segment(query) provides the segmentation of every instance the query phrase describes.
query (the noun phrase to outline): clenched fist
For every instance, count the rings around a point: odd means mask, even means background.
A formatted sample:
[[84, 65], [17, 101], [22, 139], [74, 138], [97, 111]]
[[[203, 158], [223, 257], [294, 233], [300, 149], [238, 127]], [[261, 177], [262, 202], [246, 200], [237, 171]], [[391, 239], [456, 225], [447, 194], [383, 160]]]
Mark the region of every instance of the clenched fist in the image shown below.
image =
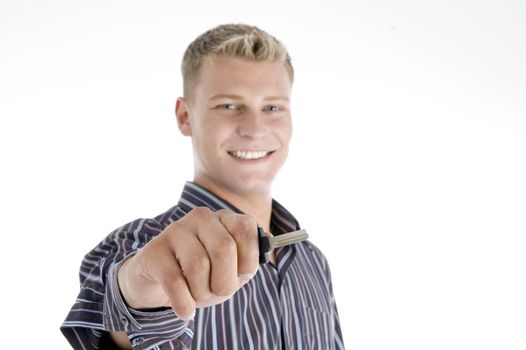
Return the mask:
[[169, 225], [162, 233], [147, 244], [134, 256], [126, 261], [119, 270], [118, 275], [119, 286], [128, 306], [137, 309], [147, 309], [170, 306], [181, 319], [192, 319], [197, 308], [211, 306], [224, 302], [253, 277], [259, 266], [259, 255], [257, 229], [257, 224], [251, 217], [224, 210], [214, 212], [205, 207], [197, 207], [179, 220]]

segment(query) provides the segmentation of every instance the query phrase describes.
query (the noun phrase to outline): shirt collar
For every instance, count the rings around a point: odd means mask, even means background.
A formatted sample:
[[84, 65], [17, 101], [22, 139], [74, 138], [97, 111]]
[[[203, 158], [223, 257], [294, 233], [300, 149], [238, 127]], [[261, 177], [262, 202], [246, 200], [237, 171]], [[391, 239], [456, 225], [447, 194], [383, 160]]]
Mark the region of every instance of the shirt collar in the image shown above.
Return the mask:
[[[193, 182], [188, 181], [185, 185], [178, 204], [180, 209], [187, 213], [196, 207], [203, 206], [207, 207], [214, 211], [217, 211], [221, 209], [227, 209], [237, 213], [242, 213], [239, 209], [227, 201], [216, 195], [212, 192]], [[271, 229], [272, 233], [276, 235], [300, 229], [299, 223], [290, 212], [275, 200], [272, 200]]]

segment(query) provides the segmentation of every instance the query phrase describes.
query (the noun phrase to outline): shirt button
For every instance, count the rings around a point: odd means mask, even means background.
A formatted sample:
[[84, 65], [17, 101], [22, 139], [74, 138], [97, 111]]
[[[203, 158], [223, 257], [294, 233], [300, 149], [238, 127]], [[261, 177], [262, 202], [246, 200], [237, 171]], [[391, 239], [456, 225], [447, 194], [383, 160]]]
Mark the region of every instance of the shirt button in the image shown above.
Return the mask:
[[128, 327], [129, 323], [128, 319], [126, 317], [122, 316], [121, 315], [120, 320], [124, 327]]
[[138, 337], [133, 339], [132, 344], [134, 346], [138, 346], [143, 344], [145, 340], [144, 339], [143, 337]]

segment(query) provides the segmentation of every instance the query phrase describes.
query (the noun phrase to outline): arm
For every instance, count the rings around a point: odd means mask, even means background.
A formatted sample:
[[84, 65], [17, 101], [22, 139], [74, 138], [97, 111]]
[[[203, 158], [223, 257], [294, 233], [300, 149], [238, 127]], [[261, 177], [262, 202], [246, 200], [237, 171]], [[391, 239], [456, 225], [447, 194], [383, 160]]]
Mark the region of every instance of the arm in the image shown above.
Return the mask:
[[[174, 314], [155, 312], [137, 314], [136, 310], [129, 309], [122, 300], [116, 281], [116, 270], [125, 260], [132, 256], [152, 238], [162, 233], [162, 228], [157, 221], [148, 219], [140, 219], [132, 222], [121, 227], [110, 234], [84, 257], [80, 269], [80, 292], [75, 302], [62, 326], [61, 330], [72, 346], [79, 349], [93, 349], [103, 347], [113, 348], [109, 332], [113, 331], [117, 332], [122, 331], [133, 340], [139, 329], [143, 333], [149, 330], [154, 334], [159, 323], [168, 321], [179, 334], [170, 334], [170, 337], [179, 337], [182, 342], [190, 344], [191, 338], [183, 331], [193, 325], [183, 321], [177, 320]], [[126, 324], [120, 323], [119, 314], [126, 315]]]
[[[106, 252], [115, 250], [100, 246], [93, 251], [105, 252], [101, 258], [93, 259], [87, 255], [85, 261], [93, 261], [94, 270], [84, 281], [103, 280], [103, 322], [94, 326], [109, 332], [114, 342], [125, 348], [129, 346], [124, 336], [137, 348], [149, 347], [167, 342], [180, 342], [190, 347], [192, 331], [186, 332], [187, 327], [193, 327], [192, 319], [196, 308], [215, 305], [228, 299], [253, 276], [258, 267], [258, 254], [256, 224], [251, 218], [223, 210], [215, 213], [203, 208], [196, 208], [185, 216], [169, 225], [158, 234], [146, 233], [146, 237], [156, 237], [147, 243], [127, 242], [132, 237], [137, 237], [139, 231], [114, 233], [112, 241], [116, 243], [118, 253], [111, 255]], [[65, 329], [75, 325], [67, 320], [62, 330], [73, 344]], [[140, 232], [148, 231], [148, 225], [142, 225]], [[136, 249], [122, 249], [128, 246]], [[85, 335], [82, 345], [87, 342]], [[101, 298], [96, 297], [98, 304]], [[125, 250], [128, 254], [119, 252]]]
[[257, 226], [254, 220], [245, 215], [235, 214], [225, 210], [214, 212], [206, 208], [196, 208], [180, 220], [173, 223], [129, 260], [125, 261], [118, 273], [118, 283], [125, 302], [133, 309], [142, 310], [170, 306], [181, 319], [190, 320], [194, 317], [196, 308], [206, 307], [222, 303], [228, 299], [254, 275], [259, 266], [259, 253], [257, 235]]
[[128, 338], [126, 333], [121, 331], [117, 332], [110, 332], [110, 336], [113, 342], [121, 349], [132, 349], [132, 347], [131, 343]]

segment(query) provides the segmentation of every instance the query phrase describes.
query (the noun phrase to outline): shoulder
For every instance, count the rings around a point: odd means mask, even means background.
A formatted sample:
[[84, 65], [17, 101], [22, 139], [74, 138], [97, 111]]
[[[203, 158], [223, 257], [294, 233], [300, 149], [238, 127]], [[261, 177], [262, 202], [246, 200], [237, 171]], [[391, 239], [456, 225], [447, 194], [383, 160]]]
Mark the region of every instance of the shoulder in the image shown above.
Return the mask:
[[330, 270], [328, 262], [323, 252], [311, 241], [307, 240], [297, 245], [297, 249], [300, 256], [308, 263], [312, 265], [315, 265], [317, 269], [321, 270], [325, 275], [330, 276]]
[[[303, 290], [307, 294], [314, 292], [325, 300], [330, 300], [332, 292], [332, 280], [329, 265], [325, 256], [321, 250], [316, 245], [310, 241], [305, 241], [295, 245], [296, 252], [294, 261], [291, 265], [291, 275], [294, 279], [295, 287], [298, 290]], [[328, 303], [325, 308], [328, 309]]]
[[106, 240], [114, 241], [115, 239], [120, 240], [128, 240], [132, 241], [136, 248], [143, 245], [153, 238], [161, 233], [170, 223], [179, 219], [184, 214], [179, 214], [178, 206], [174, 206], [166, 211], [152, 218], [138, 218], [123, 225], [112, 231], [108, 236]]

